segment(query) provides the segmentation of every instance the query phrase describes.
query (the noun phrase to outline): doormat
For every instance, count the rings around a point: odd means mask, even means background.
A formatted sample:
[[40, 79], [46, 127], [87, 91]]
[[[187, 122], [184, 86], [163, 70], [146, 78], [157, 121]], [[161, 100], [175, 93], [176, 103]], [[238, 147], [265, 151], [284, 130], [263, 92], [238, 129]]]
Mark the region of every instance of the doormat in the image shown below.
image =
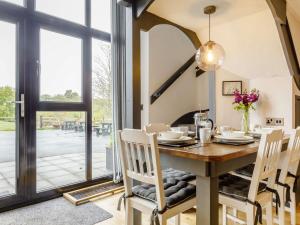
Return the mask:
[[6, 212], [0, 214], [0, 224], [3, 225], [69, 225], [93, 225], [108, 219], [112, 217], [110, 213], [92, 203], [87, 204], [76, 207], [62, 197], [56, 199], [21, 208]]
[[106, 195], [112, 195], [116, 193], [122, 192], [124, 189], [124, 187], [122, 183], [106, 182], [106, 183], [95, 185], [77, 190], [65, 193], [63, 195], [65, 198], [75, 205], [80, 205], [89, 202], [93, 199], [94, 201], [94, 199], [102, 197]]

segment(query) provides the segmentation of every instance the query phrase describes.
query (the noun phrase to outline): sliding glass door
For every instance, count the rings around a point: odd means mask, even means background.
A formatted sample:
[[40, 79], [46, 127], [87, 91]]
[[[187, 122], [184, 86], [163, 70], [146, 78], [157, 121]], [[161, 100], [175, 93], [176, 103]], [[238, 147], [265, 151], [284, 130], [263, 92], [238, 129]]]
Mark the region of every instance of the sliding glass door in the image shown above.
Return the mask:
[[24, 174], [21, 169], [21, 165], [24, 165], [24, 158], [21, 157], [24, 153], [24, 78], [22, 69], [23, 63], [22, 59], [23, 55], [22, 45], [23, 23], [16, 18], [0, 15], [0, 32], [1, 36], [0, 41], [0, 122], [0, 208], [4, 206], [10, 201], [19, 201], [24, 198], [25, 190], [21, 187], [24, 187]]
[[[88, 0], [67, 1], [59, 0], [8, 0], [4, 1], [0, 0], [0, 117], [0, 212], [3, 208], [16, 204], [42, 198], [53, 197], [73, 188], [82, 187], [97, 182], [106, 181], [112, 178], [112, 138], [113, 121], [112, 110], [112, 90], [110, 16], [111, 0], [98, 1]], [[99, 14], [94, 7], [98, 8], [103, 13]]]
[[16, 135], [18, 128], [16, 118], [16, 108], [15, 103], [16, 97], [16, 26], [17, 25], [1, 21], [0, 24], [0, 33], [5, 34], [4, 38], [0, 40], [0, 49], [5, 50], [0, 52], [0, 59], [2, 71], [0, 77], [0, 126], [0, 170], [0, 196], [3, 196], [16, 194], [16, 158], [17, 144]]

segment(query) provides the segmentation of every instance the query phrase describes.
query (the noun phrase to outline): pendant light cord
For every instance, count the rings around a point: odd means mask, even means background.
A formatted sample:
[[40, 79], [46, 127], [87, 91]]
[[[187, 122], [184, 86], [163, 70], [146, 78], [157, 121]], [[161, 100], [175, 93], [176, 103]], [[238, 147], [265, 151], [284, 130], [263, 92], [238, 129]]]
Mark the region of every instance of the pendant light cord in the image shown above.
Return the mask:
[[211, 18], [209, 13], [209, 41], [211, 41]]

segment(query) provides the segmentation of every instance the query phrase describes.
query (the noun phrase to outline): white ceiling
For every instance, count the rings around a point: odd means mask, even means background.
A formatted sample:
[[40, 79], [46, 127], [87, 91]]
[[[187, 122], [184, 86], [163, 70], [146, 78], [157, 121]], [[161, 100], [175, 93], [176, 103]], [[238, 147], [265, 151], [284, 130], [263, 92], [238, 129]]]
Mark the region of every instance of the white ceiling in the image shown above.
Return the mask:
[[[148, 11], [154, 14], [169, 20], [193, 31], [197, 31], [208, 26], [208, 16], [203, 13], [203, 7], [210, 5], [217, 5], [217, 11], [212, 17], [211, 23], [215, 25], [225, 23], [233, 20], [259, 12], [268, 8], [267, 4], [265, 0], [155, 0], [153, 4], [149, 7]], [[290, 0], [293, 1], [300, 1], [298, 0]]]
[[288, 5], [288, 10], [290, 10], [290, 11], [300, 22], [300, 0], [289, 0], [287, 1]]

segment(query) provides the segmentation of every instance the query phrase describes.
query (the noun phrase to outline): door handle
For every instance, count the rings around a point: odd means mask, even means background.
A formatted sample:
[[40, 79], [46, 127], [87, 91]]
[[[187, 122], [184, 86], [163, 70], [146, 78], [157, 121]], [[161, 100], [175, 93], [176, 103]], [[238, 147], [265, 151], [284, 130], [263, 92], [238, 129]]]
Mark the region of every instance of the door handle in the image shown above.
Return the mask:
[[24, 99], [24, 94], [22, 94], [20, 95], [21, 99], [21, 100], [14, 101], [10, 101], [10, 103], [19, 104], [20, 104], [20, 113], [22, 118], [24, 117], [25, 113], [25, 106], [24, 101], [25, 97]]

